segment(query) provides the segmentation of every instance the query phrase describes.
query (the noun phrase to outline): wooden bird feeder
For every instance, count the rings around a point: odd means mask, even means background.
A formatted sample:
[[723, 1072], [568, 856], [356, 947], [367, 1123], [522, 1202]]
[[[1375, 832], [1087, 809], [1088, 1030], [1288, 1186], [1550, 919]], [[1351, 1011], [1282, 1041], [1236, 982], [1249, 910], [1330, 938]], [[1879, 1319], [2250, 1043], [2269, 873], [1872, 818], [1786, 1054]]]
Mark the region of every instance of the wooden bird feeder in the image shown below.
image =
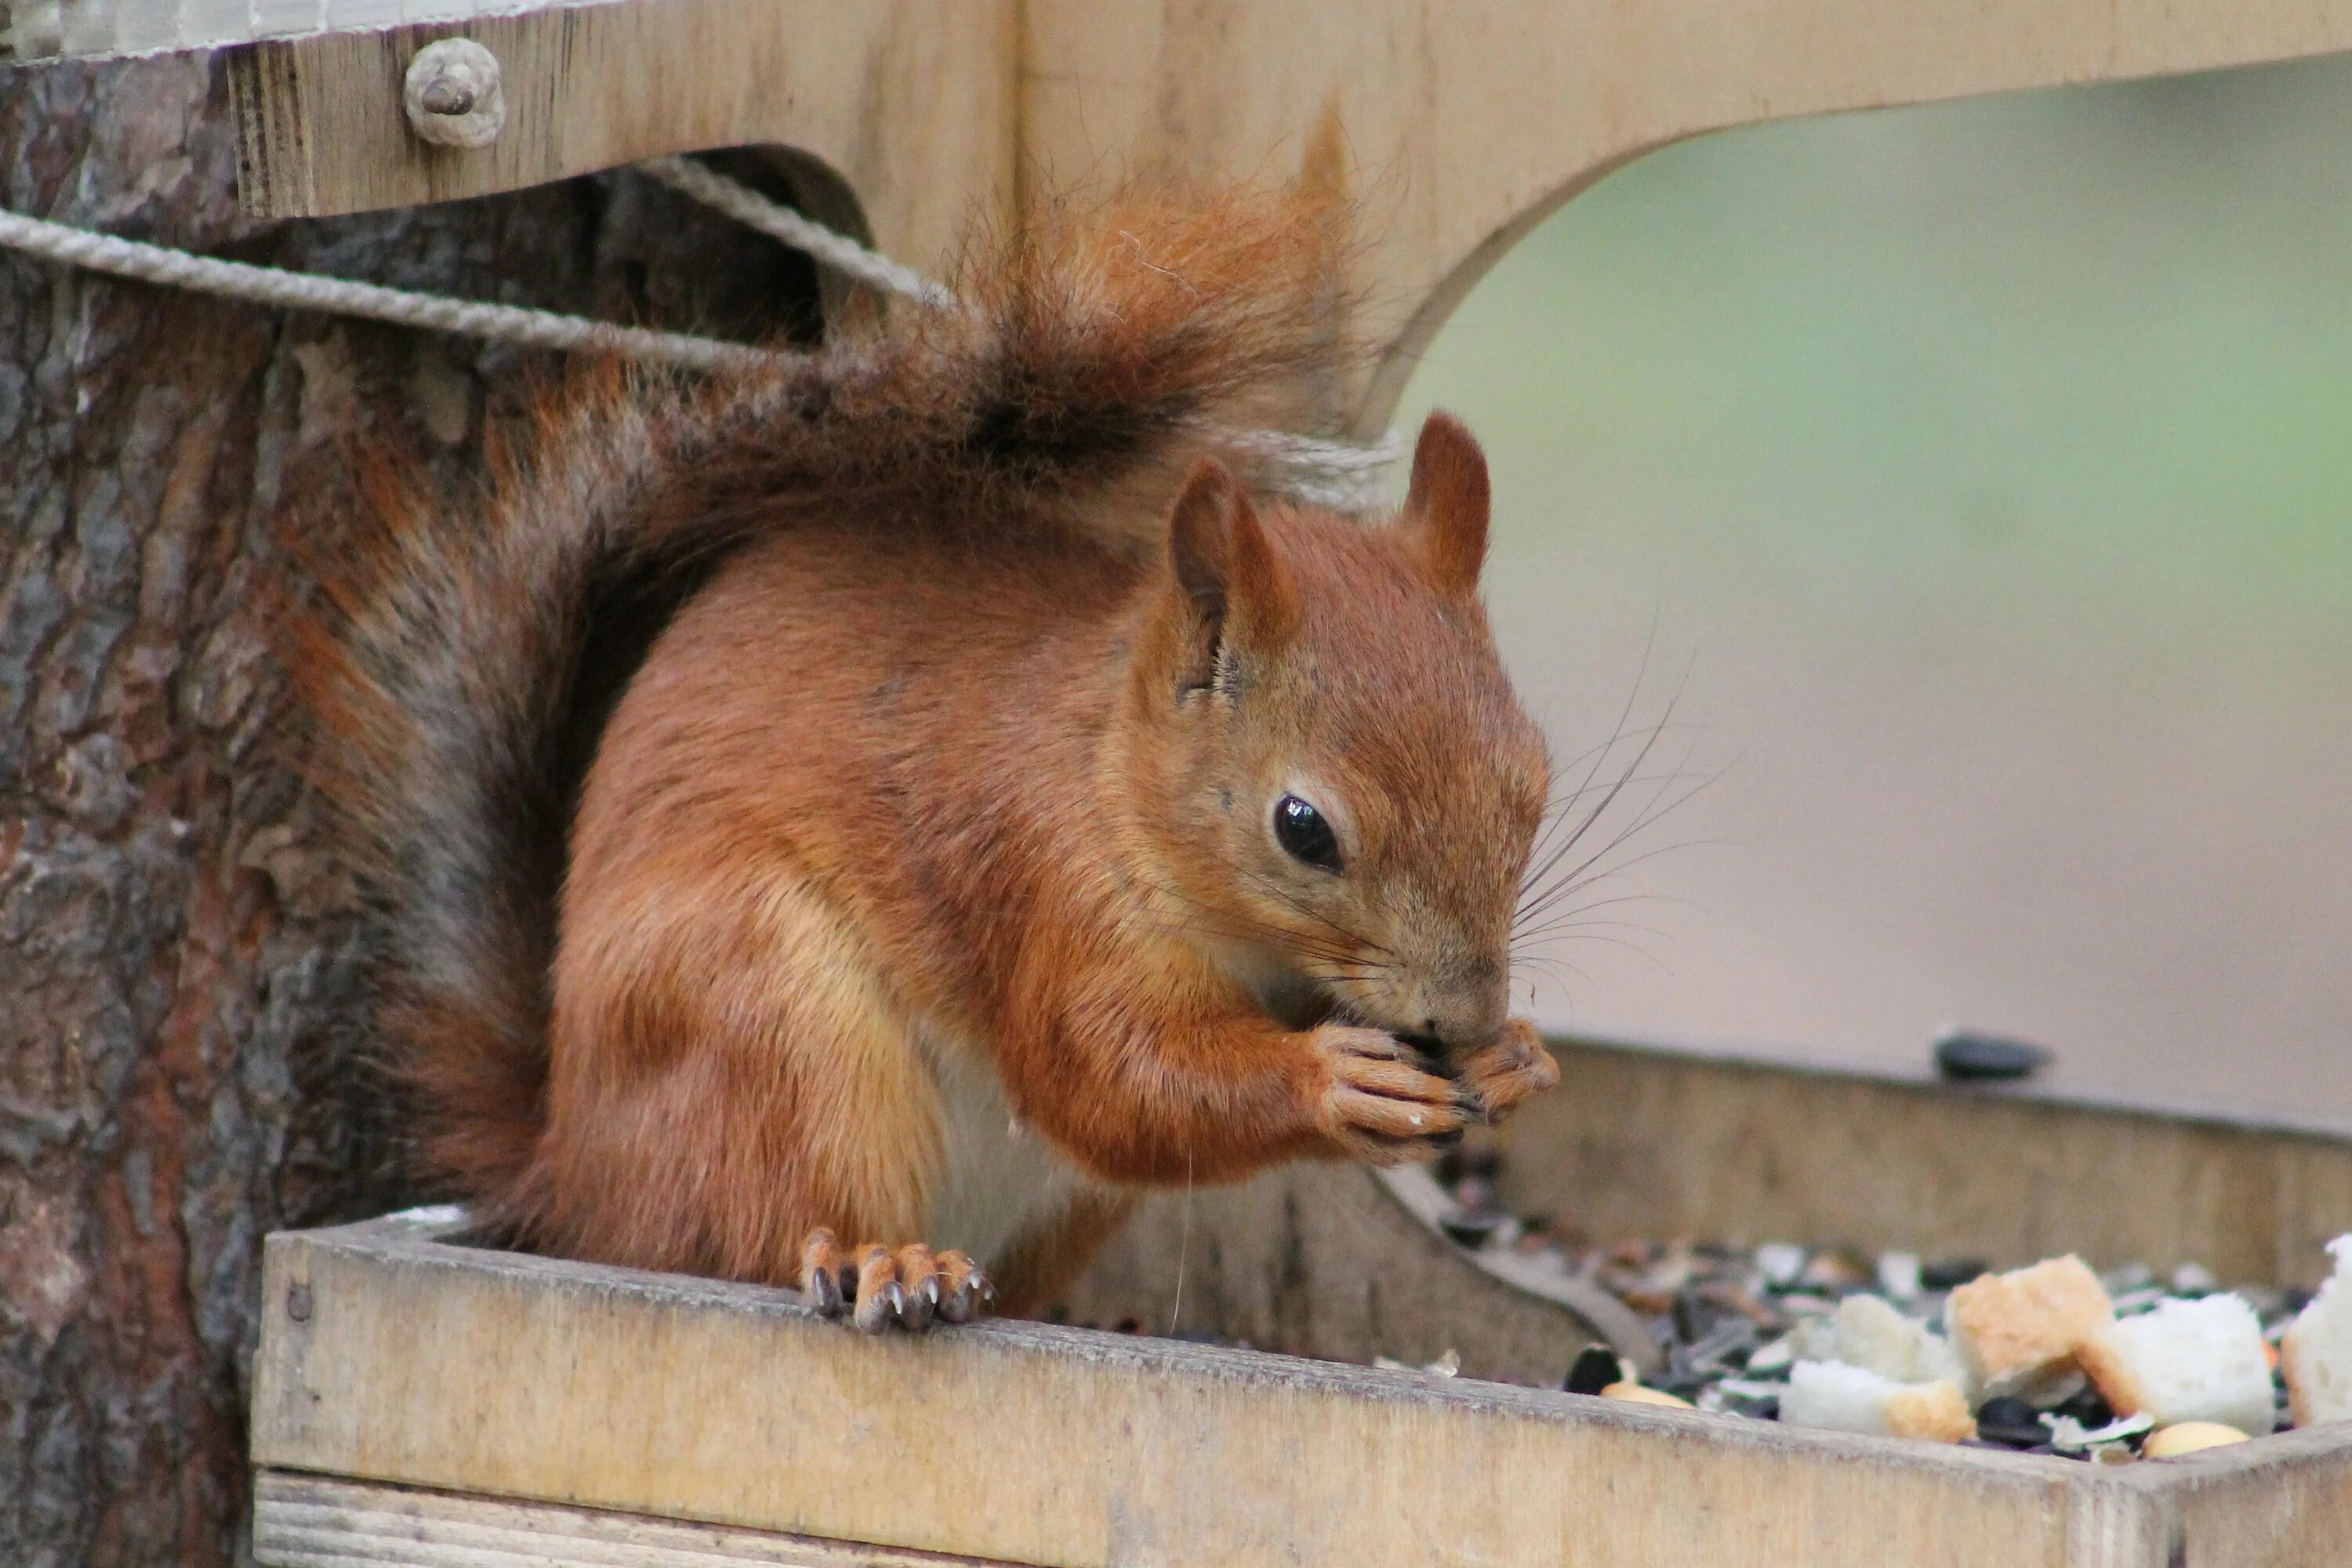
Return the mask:
[[[453, 1217], [426, 1214], [271, 1238], [253, 1415], [257, 1559], [276, 1568], [491, 1568], [543, 1560], [629, 1568], [924, 1563], [1324, 1565], [1425, 1563], [2046, 1568], [2295, 1568], [2337, 1563], [2352, 1529], [2352, 1426], [2318, 1426], [2182, 1459], [2121, 1466], [1830, 1433], [1473, 1380], [1476, 1374], [1551, 1384], [1592, 1331], [1569, 1310], [1492, 1278], [1359, 1169], [1282, 1171], [1230, 1192], [1158, 1201], [1092, 1272], [1076, 1305], [1097, 1321], [1131, 1315], [1163, 1327], [1185, 1254], [1184, 1321], [1307, 1354], [1463, 1358], [1458, 1378], [1045, 1324], [997, 1322], [924, 1338], [860, 1336], [803, 1308], [794, 1294], [453, 1246]], [[2314, 1283], [2324, 1241], [2352, 1221], [2352, 1134], [1684, 1053], [1560, 1041], [1564, 1091], [1530, 1106], [1507, 1137], [1516, 1204], [1575, 1213], [1599, 1234], [1834, 1237], [2021, 1263], [2065, 1251], [2163, 1267], [2194, 1258], [2240, 1280]]]
[[[1537, 1293], [1443, 1240], [1412, 1210], [1412, 1183], [1316, 1167], [1149, 1208], [1079, 1289], [1089, 1321], [1165, 1318], [1182, 1286], [1183, 1319], [1292, 1355], [1021, 1322], [869, 1340], [814, 1318], [791, 1293], [517, 1256], [464, 1245], [452, 1218], [412, 1215], [271, 1238], [252, 1405], [255, 1558], [272, 1568], [1003, 1563], [1062, 1565], [1419, 1563], [2163, 1568], [2340, 1563], [2352, 1547], [2352, 1426], [2317, 1427], [2184, 1459], [2105, 1468], [1612, 1404], [1481, 1378], [1552, 1384], [1607, 1307]], [[921, 268], [938, 268], [970, 221], [1072, 180], [1149, 170], [1205, 178], [1312, 174], [1348, 180], [1365, 210], [1356, 326], [1381, 352], [1341, 399], [1358, 429], [1381, 427], [1414, 355], [1486, 267], [1561, 203], [1633, 157], [1697, 132], [1798, 116], [2352, 50], [2352, 0], [1367, 0], [1345, 10], [1281, 0], [969, 0], [896, 6], [822, 0], [96, 0], [15, 9], [17, 58], [183, 47], [227, 49], [242, 128], [241, 201], [256, 216], [319, 216], [502, 192], [669, 153], [759, 146], [791, 160], [818, 216]], [[2327, 1238], [2352, 1226], [2352, 1135], [1752, 1062], [1563, 1041], [1564, 1088], [1509, 1131], [1517, 1197], [1605, 1234], [1840, 1240], [2023, 1262], [2072, 1249], [2096, 1262], [2200, 1260], [2228, 1280], [2312, 1284]], [[476, 146], [420, 137], [403, 93], [425, 46], [462, 37], [496, 60], [503, 118]], [[1466, 1375], [1449, 1380], [1304, 1357], [1432, 1357], [1453, 1348]], [[441, 82], [431, 112], [473, 112], [476, 87]]]

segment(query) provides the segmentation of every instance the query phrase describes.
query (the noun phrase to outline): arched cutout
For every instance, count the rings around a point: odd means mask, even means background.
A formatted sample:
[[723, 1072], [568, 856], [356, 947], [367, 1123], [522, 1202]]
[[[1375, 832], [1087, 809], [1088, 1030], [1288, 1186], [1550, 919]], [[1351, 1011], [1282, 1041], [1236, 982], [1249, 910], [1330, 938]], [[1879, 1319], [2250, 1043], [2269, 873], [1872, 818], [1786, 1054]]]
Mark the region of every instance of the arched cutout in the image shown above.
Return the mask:
[[[2352, 461], [2337, 433], [2352, 353], [2336, 274], [2352, 230], [2352, 189], [2329, 130], [2352, 105], [2352, 62], [2334, 62], [1761, 131], [1683, 146], [1619, 174], [1514, 254], [1439, 337], [1399, 416], [1438, 402], [1470, 419], [1496, 463], [1496, 564], [1486, 581], [1507, 650], [1563, 759], [1608, 737], [1655, 618], [1660, 632], [1633, 727], [1654, 721], [1696, 656], [1678, 717], [1704, 724], [1696, 773], [1738, 759], [1728, 777], [1628, 851], [1688, 839], [1731, 842], [1650, 863], [1602, 892], [1693, 899], [1606, 908], [1594, 943], [1554, 949], [1593, 975], [1570, 991], [1580, 1026], [1759, 1039], [1918, 1067], [1939, 1024], [1955, 1020], [2044, 1038], [2078, 1083], [2278, 1106], [2352, 1105], [2339, 1046], [2352, 1004], [2329, 952], [2346, 927], [2338, 864], [2352, 835], [2352, 759], [2341, 715], [2352, 700]], [[1649, 947], [1672, 973], [1612, 944]]]

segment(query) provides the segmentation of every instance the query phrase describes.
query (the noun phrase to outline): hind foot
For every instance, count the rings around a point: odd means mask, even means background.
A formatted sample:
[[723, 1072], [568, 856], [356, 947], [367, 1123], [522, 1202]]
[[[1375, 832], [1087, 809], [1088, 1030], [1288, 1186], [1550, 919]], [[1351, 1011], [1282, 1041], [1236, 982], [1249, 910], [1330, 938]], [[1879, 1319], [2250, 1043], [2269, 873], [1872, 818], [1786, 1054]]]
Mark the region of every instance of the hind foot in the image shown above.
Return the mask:
[[801, 1287], [810, 1305], [824, 1317], [846, 1316], [862, 1331], [877, 1334], [894, 1324], [918, 1332], [937, 1322], [963, 1323], [984, 1314], [996, 1300], [996, 1289], [984, 1271], [961, 1251], [935, 1252], [920, 1243], [894, 1247], [870, 1243], [853, 1249], [842, 1247], [832, 1231], [822, 1227], [811, 1233], [802, 1251]]

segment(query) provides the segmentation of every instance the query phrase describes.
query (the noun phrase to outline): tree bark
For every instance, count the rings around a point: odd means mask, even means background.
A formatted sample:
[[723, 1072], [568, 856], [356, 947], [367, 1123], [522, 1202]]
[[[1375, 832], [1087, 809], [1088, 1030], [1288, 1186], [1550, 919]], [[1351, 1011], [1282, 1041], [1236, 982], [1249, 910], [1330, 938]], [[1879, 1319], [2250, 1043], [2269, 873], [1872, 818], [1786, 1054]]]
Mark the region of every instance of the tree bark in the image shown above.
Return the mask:
[[[367, 933], [287, 738], [273, 608], [304, 582], [284, 521], [297, 515], [329, 546], [343, 518], [343, 442], [394, 437], [452, 478], [478, 462], [480, 436], [550, 364], [516, 351], [121, 283], [0, 253], [0, 1562], [23, 1566], [225, 1563], [245, 1556], [244, 1404], [263, 1234], [379, 1211], [408, 1196], [388, 1101], [367, 1069], [360, 958]], [[259, 228], [236, 216], [234, 121], [219, 62], [199, 56], [0, 70], [0, 205], [142, 238], [419, 289], [726, 331], [807, 326], [816, 292], [805, 261], [627, 173], [441, 207]]]

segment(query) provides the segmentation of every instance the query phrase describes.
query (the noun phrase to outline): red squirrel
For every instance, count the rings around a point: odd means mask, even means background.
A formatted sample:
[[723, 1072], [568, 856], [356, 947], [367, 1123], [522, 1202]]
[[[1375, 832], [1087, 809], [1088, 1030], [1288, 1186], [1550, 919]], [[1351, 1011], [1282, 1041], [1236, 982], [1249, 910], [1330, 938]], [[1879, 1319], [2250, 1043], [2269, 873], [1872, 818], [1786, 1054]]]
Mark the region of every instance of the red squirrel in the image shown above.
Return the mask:
[[[472, 506], [425, 502], [379, 474], [381, 535], [334, 591], [339, 619], [305, 655], [308, 690], [330, 733], [326, 772], [383, 924], [382, 1028], [421, 1103], [425, 1162], [517, 1243], [581, 1258], [788, 1286], [869, 1331], [1041, 1305], [1150, 1186], [1230, 1181], [1296, 1157], [1420, 1162], [1557, 1080], [1551, 1058], [1506, 1005], [1512, 915], [1549, 786], [1547, 751], [1500, 667], [1477, 593], [1490, 511], [1486, 459], [1464, 426], [1441, 413], [1421, 429], [1401, 510], [1361, 520], [1280, 495], [1249, 432], [1291, 423], [1334, 367], [1328, 205], [1237, 191], [1202, 202], [1129, 201], [1081, 220], [1038, 222], [978, 257], [957, 280], [966, 303], [758, 375], [698, 384], [619, 375], [551, 403]], [[602, 595], [645, 582], [690, 583], [586, 748], [578, 736]]]

